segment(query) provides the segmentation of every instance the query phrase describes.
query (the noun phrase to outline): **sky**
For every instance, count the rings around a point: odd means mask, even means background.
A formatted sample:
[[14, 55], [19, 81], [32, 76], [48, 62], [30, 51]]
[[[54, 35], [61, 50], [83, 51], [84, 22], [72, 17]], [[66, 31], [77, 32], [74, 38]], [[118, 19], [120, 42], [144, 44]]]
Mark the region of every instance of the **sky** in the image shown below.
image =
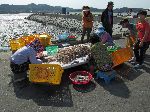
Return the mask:
[[81, 8], [83, 5], [87, 5], [91, 7], [102, 9], [106, 8], [107, 4], [108, 1], [113, 1], [114, 3], [114, 8], [120, 8], [124, 7], [135, 8], [150, 8], [150, 0], [4, 0], [0, 0], [0, 4], [8, 4], [12, 5], [10, 4], [19, 5], [24, 5], [32, 3], [39, 4], [47, 4], [53, 6], [57, 6], [68, 7], [72, 8], [81, 9]]

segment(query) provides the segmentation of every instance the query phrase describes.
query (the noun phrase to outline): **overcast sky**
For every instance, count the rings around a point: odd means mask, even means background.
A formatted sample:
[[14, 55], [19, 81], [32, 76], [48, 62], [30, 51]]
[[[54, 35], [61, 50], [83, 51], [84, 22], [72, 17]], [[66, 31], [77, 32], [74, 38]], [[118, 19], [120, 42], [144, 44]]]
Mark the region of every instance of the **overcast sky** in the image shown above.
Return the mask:
[[[14, 4], [21, 5], [33, 3], [38, 4], [47, 4], [53, 6], [60, 6], [74, 8], [80, 8], [84, 5], [88, 5], [88, 6], [97, 8], [104, 9], [106, 6], [108, 1], [111, 1], [109, 0], [0, 0], [0, 4]], [[150, 0], [110, 0], [114, 2], [114, 8], [126, 7], [133, 8], [150, 8]]]

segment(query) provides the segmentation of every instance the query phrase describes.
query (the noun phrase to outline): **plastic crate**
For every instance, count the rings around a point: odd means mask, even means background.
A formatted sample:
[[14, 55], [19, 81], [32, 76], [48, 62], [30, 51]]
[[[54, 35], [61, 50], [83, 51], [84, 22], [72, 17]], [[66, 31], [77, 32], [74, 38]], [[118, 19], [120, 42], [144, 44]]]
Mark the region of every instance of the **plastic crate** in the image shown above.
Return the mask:
[[49, 45], [51, 45], [51, 39], [52, 37], [50, 35], [46, 34], [41, 34], [40, 36], [39, 34], [39, 39], [43, 46], [45, 47]]
[[46, 49], [48, 55], [55, 55], [58, 51], [58, 46], [57, 45], [53, 45], [51, 46], [47, 46]]
[[19, 49], [24, 46], [25, 46], [25, 41], [21, 38], [17, 39], [11, 39], [9, 42], [11, 50], [11, 51], [15, 51]]
[[34, 37], [39, 38], [40, 34], [33, 34]]
[[111, 53], [112, 60], [114, 65], [112, 66], [114, 67], [123, 63], [131, 59], [133, 55], [133, 53], [132, 49], [129, 47], [125, 48], [123, 48]]
[[60, 65], [54, 64], [30, 64], [29, 67], [29, 79], [31, 82], [38, 83], [47, 83], [51, 84], [58, 85], [61, 83], [61, 79], [63, 71], [64, 71]]
[[128, 39], [127, 37], [126, 47], [133, 47], [135, 43], [136, 39], [135, 37], [129, 37]]
[[31, 35], [29, 36], [25, 36], [21, 37], [25, 42], [26, 45], [30, 43], [37, 38]]

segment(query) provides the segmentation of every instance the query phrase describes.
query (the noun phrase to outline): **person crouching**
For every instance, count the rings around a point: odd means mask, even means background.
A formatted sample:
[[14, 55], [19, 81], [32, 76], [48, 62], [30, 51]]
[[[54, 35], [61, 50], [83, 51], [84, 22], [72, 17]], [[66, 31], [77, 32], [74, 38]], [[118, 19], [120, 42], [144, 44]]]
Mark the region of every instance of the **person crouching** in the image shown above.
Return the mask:
[[99, 26], [97, 30], [96, 29], [95, 33], [91, 34], [91, 38], [90, 36], [91, 39], [90, 40], [92, 44], [96, 43], [97, 42], [101, 42], [101, 43], [106, 45], [107, 46], [114, 46], [115, 44], [114, 45], [113, 40], [109, 33], [106, 32], [104, 27], [103, 26]]
[[42, 64], [42, 61], [39, 59], [37, 59], [37, 53], [39, 53], [43, 52], [44, 49], [42, 45], [39, 40], [40, 39], [37, 39], [35, 40], [29, 44], [17, 50], [10, 58], [10, 66], [12, 73], [13, 71], [14, 77], [14, 82], [22, 82], [27, 79], [27, 72], [29, 69], [29, 64]]

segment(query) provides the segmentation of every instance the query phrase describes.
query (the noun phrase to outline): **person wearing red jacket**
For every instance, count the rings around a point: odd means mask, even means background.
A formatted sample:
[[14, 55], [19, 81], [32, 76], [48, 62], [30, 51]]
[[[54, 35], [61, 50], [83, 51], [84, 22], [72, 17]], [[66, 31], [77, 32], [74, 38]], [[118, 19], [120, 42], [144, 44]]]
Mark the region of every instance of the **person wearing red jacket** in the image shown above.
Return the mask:
[[136, 28], [138, 32], [138, 39], [136, 43], [135, 42], [134, 50], [134, 54], [136, 59], [136, 63], [134, 67], [137, 68], [141, 67], [142, 63], [143, 64], [146, 51], [149, 47], [150, 43], [150, 26], [148, 22], [147, 22], [145, 18], [146, 18], [147, 14], [147, 12], [143, 10], [142, 10], [138, 12], [139, 21], [137, 22], [136, 27]]

